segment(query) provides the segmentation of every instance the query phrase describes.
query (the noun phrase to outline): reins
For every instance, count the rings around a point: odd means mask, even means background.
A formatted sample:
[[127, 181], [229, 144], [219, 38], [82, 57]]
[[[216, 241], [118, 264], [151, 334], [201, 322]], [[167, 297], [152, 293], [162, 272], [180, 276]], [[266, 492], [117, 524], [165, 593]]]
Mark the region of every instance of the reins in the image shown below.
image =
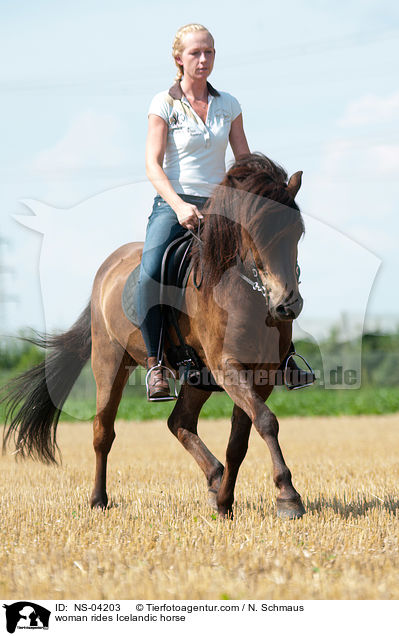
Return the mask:
[[199, 282], [196, 281], [196, 271], [194, 272], [193, 279], [194, 288], [199, 289], [202, 283], [203, 277], [203, 241], [200, 237], [201, 225], [201, 221], [198, 217], [197, 233], [195, 233], [191, 230], [188, 230], [193, 237], [193, 238], [197, 240], [199, 244], [199, 257], [201, 269], [201, 273]]

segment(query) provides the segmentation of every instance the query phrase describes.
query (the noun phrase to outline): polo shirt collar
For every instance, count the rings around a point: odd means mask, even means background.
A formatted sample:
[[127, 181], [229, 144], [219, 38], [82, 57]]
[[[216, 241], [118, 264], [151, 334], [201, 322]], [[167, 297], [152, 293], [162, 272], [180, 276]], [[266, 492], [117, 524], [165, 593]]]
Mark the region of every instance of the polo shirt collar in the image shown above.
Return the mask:
[[[183, 93], [181, 87], [180, 81], [176, 81], [170, 88], [168, 92], [169, 94], [172, 98], [177, 100], [181, 100], [183, 96]], [[220, 94], [208, 81], [207, 84], [208, 91], [211, 96], [216, 97], [220, 96]]]

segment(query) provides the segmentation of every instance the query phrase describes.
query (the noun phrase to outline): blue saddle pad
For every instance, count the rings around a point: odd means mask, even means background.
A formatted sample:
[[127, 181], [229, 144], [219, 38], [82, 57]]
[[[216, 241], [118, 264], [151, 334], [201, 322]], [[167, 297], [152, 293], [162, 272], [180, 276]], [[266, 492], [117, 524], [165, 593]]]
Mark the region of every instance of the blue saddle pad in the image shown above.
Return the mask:
[[[175, 369], [182, 369], [181, 378], [184, 372], [184, 363], [188, 349], [191, 358], [196, 362], [196, 370], [192, 371], [185, 381], [195, 388], [210, 391], [223, 391], [223, 389], [217, 385], [211, 373], [199, 358], [194, 350], [186, 345], [186, 347], [178, 346], [171, 346], [167, 352], [168, 359]], [[127, 279], [122, 294], [122, 307], [126, 316], [136, 327], [140, 327], [137, 311], [139, 287], [140, 263], [130, 274]], [[165, 258], [163, 270], [166, 272], [163, 276], [163, 280], [178, 282], [180, 289], [181, 301], [190, 271], [190, 264], [188, 258], [183, 258], [179, 255], [174, 261], [173, 257], [169, 263]], [[178, 296], [174, 295], [174, 301], [179, 301]], [[185, 246], [184, 252], [187, 257], [187, 246]], [[174, 304], [175, 309], [179, 306]], [[167, 296], [165, 293], [165, 301]]]
[[140, 271], [140, 263], [130, 274], [126, 281], [122, 294], [122, 307], [126, 316], [136, 327], [140, 327], [140, 323], [137, 312], [138, 298], [138, 286]]
[[[190, 264], [189, 253], [193, 238], [191, 233], [188, 232], [173, 241], [165, 251], [162, 262], [160, 292], [160, 304], [165, 305], [170, 305], [178, 309], [181, 305], [190, 270]], [[122, 295], [122, 304], [123, 310], [126, 316], [135, 326], [139, 327], [140, 325], [137, 312], [140, 268], [140, 263], [130, 274], [125, 284]]]

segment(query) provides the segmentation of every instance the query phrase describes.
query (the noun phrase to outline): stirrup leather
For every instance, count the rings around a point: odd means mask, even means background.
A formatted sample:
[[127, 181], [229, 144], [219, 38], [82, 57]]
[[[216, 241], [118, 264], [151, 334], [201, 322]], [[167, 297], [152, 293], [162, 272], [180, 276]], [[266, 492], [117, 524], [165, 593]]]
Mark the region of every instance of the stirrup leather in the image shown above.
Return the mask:
[[[152, 366], [147, 372], [145, 377], [145, 381], [147, 397], [147, 401], [169, 401], [176, 400], [178, 396], [176, 385], [176, 377], [174, 372], [168, 367], [158, 362], [157, 364]], [[172, 378], [173, 384], [174, 394], [168, 396], [158, 397], [149, 397], [149, 379], [151, 372], [156, 369], [160, 369], [167, 372], [169, 376], [168, 380]]]
[[[284, 383], [288, 391], [289, 390], [295, 390], [304, 388], [310, 386], [314, 385], [316, 380], [313, 370], [310, 365], [304, 357], [300, 354], [294, 351], [288, 355], [286, 359], [284, 371]], [[296, 385], [288, 383], [288, 372], [291, 371], [288, 367], [288, 363], [294, 356], [298, 356], [304, 362], [307, 367], [307, 370], [298, 368], [299, 371], [309, 372], [313, 375], [313, 380], [304, 384]]]

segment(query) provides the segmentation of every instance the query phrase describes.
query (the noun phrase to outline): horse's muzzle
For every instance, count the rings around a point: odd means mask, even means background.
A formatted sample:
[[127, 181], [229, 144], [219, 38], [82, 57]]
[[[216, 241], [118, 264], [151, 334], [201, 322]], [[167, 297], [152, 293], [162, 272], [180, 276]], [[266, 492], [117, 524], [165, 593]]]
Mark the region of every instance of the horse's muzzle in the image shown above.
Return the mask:
[[269, 309], [271, 315], [275, 320], [280, 321], [291, 321], [297, 318], [302, 310], [303, 304], [303, 300], [299, 295], [296, 299], [292, 300], [293, 299], [288, 300], [284, 303], [281, 303], [276, 306]]

